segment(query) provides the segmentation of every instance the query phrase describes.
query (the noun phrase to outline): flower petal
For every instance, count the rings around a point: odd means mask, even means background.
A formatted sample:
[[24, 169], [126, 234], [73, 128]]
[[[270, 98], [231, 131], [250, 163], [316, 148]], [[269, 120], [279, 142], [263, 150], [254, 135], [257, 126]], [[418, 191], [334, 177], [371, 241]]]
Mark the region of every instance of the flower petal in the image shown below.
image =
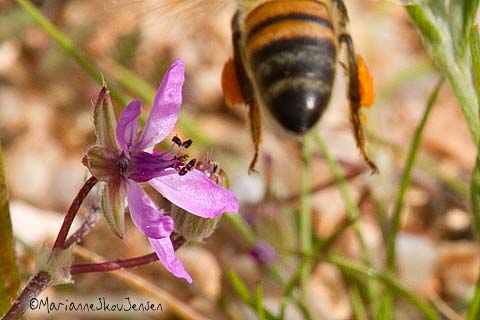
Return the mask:
[[173, 230], [173, 221], [171, 217], [163, 215], [161, 211], [159, 210], [141, 187], [137, 185], [134, 181], [128, 179], [127, 192], [127, 197], [131, 218], [138, 229], [148, 237], [157, 239], [160, 238], [169, 237]]
[[148, 118], [141, 137], [135, 147], [136, 150], [143, 150], [156, 144], [164, 140], [172, 130], [177, 120], [182, 99], [182, 88], [184, 81], [184, 62], [180, 59], [176, 59], [167, 71], [158, 90], [153, 103], [152, 109]]
[[156, 253], [160, 261], [165, 267], [165, 268], [175, 276], [179, 278], [184, 278], [187, 282], [192, 283], [192, 279], [189, 273], [185, 269], [181, 261], [176, 257], [172, 242], [169, 237], [158, 239], [148, 238], [149, 242]]
[[101, 204], [102, 212], [105, 218], [115, 234], [121, 238], [123, 238], [125, 233], [124, 223], [125, 197], [126, 192], [124, 187], [119, 177], [117, 183], [112, 183], [104, 184], [102, 191], [102, 199]]
[[138, 128], [138, 118], [141, 112], [141, 101], [136, 100], [129, 103], [120, 116], [116, 130], [116, 136], [120, 146], [125, 153], [128, 154], [129, 149], [133, 144], [136, 137], [137, 132]]
[[176, 173], [155, 178], [149, 181], [152, 186], [167, 199], [179, 207], [195, 215], [206, 218], [213, 218], [224, 212], [238, 213], [239, 205], [237, 197], [230, 191], [214, 183], [204, 174], [200, 170], [195, 169], [183, 176], [177, 175]]

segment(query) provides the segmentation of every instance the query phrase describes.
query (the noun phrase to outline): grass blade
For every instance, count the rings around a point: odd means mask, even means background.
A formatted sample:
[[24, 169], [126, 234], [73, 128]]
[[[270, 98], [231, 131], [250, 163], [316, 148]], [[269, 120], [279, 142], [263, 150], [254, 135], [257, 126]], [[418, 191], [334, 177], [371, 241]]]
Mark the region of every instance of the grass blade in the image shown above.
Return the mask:
[[2, 148], [0, 143], [0, 242], [2, 245], [0, 252], [0, 315], [4, 314], [9, 308], [10, 304], [16, 297], [20, 282], [17, 268], [13, 234], [10, 217], [9, 204], [9, 198], [5, 182], [5, 170], [3, 164]]
[[[359, 228], [358, 221], [360, 214], [358, 208], [353, 200], [348, 188], [347, 181], [342, 173], [339, 165], [330, 153], [324, 140], [318, 135], [314, 135], [314, 139], [317, 147], [324, 157], [329, 167], [331, 173], [335, 179], [337, 188], [339, 189], [343, 202], [344, 202], [349, 220], [352, 221], [356, 238], [360, 245], [362, 258], [365, 263], [369, 266], [371, 265], [367, 249]], [[378, 289], [373, 281], [369, 281], [368, 288], [369, 297], [373, 310], [378, 310], [379, 304], [378, 293]]]
[[[230, 270], [229, 275], [230, 281], [234, 289], [244, 303], [250, 306], [253, 310], [257, 311], [258, 305], [258, 294], [256, 298], [252, 297], [247, 287], [240, 278], [236, 272]], [[265, 320], [274, 320], [276, 319], [269, 311], [265, 309], [263, 305], [259, 306], [262, 310], [263, 315]]]
[[[127, 105], [128, 99], [117, 86], [115, 82], [105, 77], [101, 69], [87, 56], [77, 48], [73, 42], [44, 16], [42, 12], [35, 7], [29, 0], [15, 0], [26, 13], [30, 15], [45, 32], [71, 57], [82, 67], [82, 69], [101, 85], [106, 82], [112, 97], [119, 105], [123, 107]], [[117, 66], [114, 70], [117, 76], [116, 80], [132, 90], [133, 93], [144, 101], [152, 101], [156, 92], [155, 88], [149, 85], [137, 76], [130, 72]], [[187, 135], [200, 145], [204, 146], [208, 146], [212, 144], [211, 140], [200, 130], [192, 119], [188, 118], [181, 114], [178, 120], [178, 125], [184, 130]], [[140, 121], [145, 123], [145, 118], [141, 116]]]
[[475, 20], [478, 10], [480, 4], [480, 0], [461, 0], [462, 4], [462, 14], [463, 18], [462, 31], [460, 37], [463, 40], [461, 44], [461, 51], [465, 53], [468, 42], [468, 35], [470, 34], [472, 26]]
[[42, 12], [35, 7], [29, 0], [16, 0], [17, 4], [34, 19], [41, 28], [71, 57], [95, 80], [101, 85], [105, 80], [108, 84], [111, 96], [116, 101], [122, 106], [126, 106], [128, 102], [127, 98], [126, 98], [111, 80], [106, 81], [106, 80], [100, 70], [89, 58], [76, 48], [72, 41], [49, 21], [47, 17], [44, 16]]
[[[300, 224], [299, 228], [300, 240], [300, 248], [303, 254], [310, 256], [312, 248], [312, 222], [310, 197], [311, 181], [312, 183], [311, 175], [312, 143], [309, 137], [305, 137], [302, 148], [302, 160], [301, 183], [300, 212]], [[309, 274], [311, 267], [311, 263], [309, 258], [305, 258], [305, 263], [301, 264], [302, 268], [300, 268], [302, 289], [305, 290], [308, 280]]]
[[[395, 262], [396, 254], [395, 249], [396, 239], [399, 232], [401, 213], [404, 206], [404, 200], [406, 192], [410, 185], [411, 177], [417, 154], [420, 144], [422, 135], [428, 118], [433, 106], [435, 103], [440, 89], [443, 82], [443, 77], [435, 87], [427, 103], [427, 105], [422, 118], [415, 132], [407, 159], [398, 194], [392, 216], [392, 219], [389, 232], [388, 232], [386, 253], [387, 259], [387, 269], [390, 274], [394, 274], [395, 270]], [[382, 301], [382, 309], [381, 313], [384, 319], [390, 319], [392, 314], [393, 302], [394, 297], [388, 289]]]
[[440, 320], [439, 316], [433, 307], [428, 303], [400, 285], [396, 280], [392, 279], [389, 275], [377, 272], [371, 268], [366, 267], [360, 264], [349, 261], [346, 259], [336, 256], [331, 256], [326, 259], [326, 261], [336, 266], [344, 272], [363, 275], [362, 276], [375, 279], [381, 282], [393, 291], [404, 298], [415, 306], [424, 315], [426, 319], [433, 320]]
[[[480, 144], [478, 145], [476, 163], [471, 176], [471, 187], [470, 191], [472, 212], [474, 220], [476, 233], [477, 237], [477, 241], [480, 241]], [[474, 80], [476, 86], [477, 96], [480, 97], [480, 36], [477, 24], [471, 28], [469, 38]], [[480, 316], [480, 277], [477, 281], [473, 299], [469, 308], [466, 319], [471, 320], [478, 319]]]

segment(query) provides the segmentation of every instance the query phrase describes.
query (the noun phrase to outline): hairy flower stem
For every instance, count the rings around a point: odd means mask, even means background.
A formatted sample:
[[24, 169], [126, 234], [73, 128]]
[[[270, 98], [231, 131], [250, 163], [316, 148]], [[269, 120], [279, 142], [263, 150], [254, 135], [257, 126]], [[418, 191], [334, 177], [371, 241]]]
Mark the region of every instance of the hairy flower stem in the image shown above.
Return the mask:
[[65, 241], [72, 223], [81, 205], [88, 194], [98, 181], [95, 177], [91, 176], [85, 183], [73, 201], [65, 217], [60, 230], [53, 246], [52, 251], [65, 248]]
[[31, 299], [38, 296], [41, 292], [50, 286], [52, 277], [46, 272], [40, 271], [29, 281], [27, 285], [23, 290], [19, 297], [15, 300], [10, 309], [2, 318], [2, 320], [15, 320], [20, 318], [25, 312]]
[[[148, 264], [149, 264], [159, 259], [155, 252], [145, 255], [133, 258], [121, 260], [112, 261], [100, 263], [86, 264], [82, 264], [72, 265], [70, 270], [70, 274], [76, 274], [98, 272], [105, 272], [118, 270], [126, 268], [130, 268]], [[186, 243], [186, 239], [181, 236], [175, 234], [171, 237], [175, 252], [179, 248]]]
[[[89, 232], [100, 216], [100, 212], [99, 208], [94, 208], [81, 227], [77, 230], [66, 240], [67, 235], [75, 216], [84, 200], [93, 187], [98, 181], [96, 178], [92, 177], [85, 182], [85, 183], [73, 201], [66, 215], [52, 250], [51, 256], [57, 254], [63, 250], [78, 242]], [[45, 289], [52, 285], [52, 275], [45, 271], [41, 270], [32, 277], [10, 308], [8, 312], [0, 320], [10, 320], [19, 319], [25, 312], [31, 299], [38, 296]]]
[[95, 225], [101, 216], [101, 208], [97, 207], [92, 208], [90, 213], [85, 219], [81, 226], [70, 236], [66, 239], [65, 243], [64, 248], [68, 248], [74, 244], [80, 242], [90, 231]]

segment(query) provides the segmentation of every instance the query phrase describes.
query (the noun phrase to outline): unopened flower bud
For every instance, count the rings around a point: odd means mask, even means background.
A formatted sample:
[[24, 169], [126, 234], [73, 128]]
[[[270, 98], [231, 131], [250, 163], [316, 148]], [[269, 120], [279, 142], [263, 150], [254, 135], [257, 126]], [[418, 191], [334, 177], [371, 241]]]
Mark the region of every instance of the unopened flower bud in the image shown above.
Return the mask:
[[[171, 215], [174, 220], [175, 232], [183, 236], [188, 241], [201, 241], [211, 235], [215, 229], [219, 221], [221, 216], [212, 219], [199, 217], [180, 208], [178, 206], [172, 205]], [[198, 161], [196, 165], [196, 169], [202, 172], [215, 183], [228, 188], [228, 180], [223, 170], [219, 168], [218, 163], [205, 160], [203, 161]]]

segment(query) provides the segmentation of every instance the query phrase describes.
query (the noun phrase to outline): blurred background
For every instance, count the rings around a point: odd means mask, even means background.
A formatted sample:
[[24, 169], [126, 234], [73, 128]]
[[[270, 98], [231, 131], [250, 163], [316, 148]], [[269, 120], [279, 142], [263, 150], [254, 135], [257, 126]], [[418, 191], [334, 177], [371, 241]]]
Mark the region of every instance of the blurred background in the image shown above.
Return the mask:
[[[128, 296], [139, 301], [157, 301], [163, 304], [163, 312], [127, 314], [123, 313], [27, 312], [28, 319], [114, 319], [136, 317], [148, 319], [190, 319], [177, 311], [193, 308], [206, 319], [255, 319], [254, 315], [233, 291], [226, 274], [233, 269], [250, 288], [262, 282], [265, 306], [278, 311], [283, 291], [265, 267], [274, 262], [282, 274], [289, 275], [299, 260], [295, 253], [298, 236], [295, 225], [298, 208], [301, 162], [300, 141], [285, 139], [268, 130], [264, 134], [257, 174], [248, 175], [248, 165], [253, 153], [245, 108], [230, 108], [225, 105], [220, 86], [222, 65], [232, 54], [230, 21], [235, 8], [231, 5], [212, 5], [211, 10], [201, 7], [194, 9], [176, 8], [151, 0], [50, 0], [34, 2], [84, 52], [113, 80], [129, 70], [156, 88], [167, 67], [177, 57], [183, 58], [186, 66], [183, 113], [206, 139], [194, 140], [193, 153], [198, 159], [207, 156], [218, 161], [230, 180], [230, 187], [241, 199], [241, 213], [263, 245], [252, 246], [224, 218], [213, 236], [201, 243], [182, 247], [177, 253], [193, 277], [193, 285], [172, 277], [159, 262], [132, 270], [157, 288], [154, 295], [113, 274], [90, 274], [74, 276], [74, 285], [62, 285], [48, 289], [41, 295], [57, 301], [93, 301], [102, 296], [114, 301]], [[87, 148], [95, 142], [91, 103], [101, 88], [71, 58], [11, 0], [0, 0], [0, 139], [3, 149], [13, 225], [22, 280], [26, 281], [34, 270], [35, 254], [43, 244], [52, 242], [58, 232], [64, 213], [84, 181], [86, 170], [80, 161]], [[338, 64], [336, 84], [329, 108], [315, 130], [320, 133], [349, 178], [349, 189], [360, 210], [360, 228], [375, 267], [381, 271], [385, 263], [385, 242], [381, 232], [393, 207], [410, 142], [431, 93], [440, 76], [429, 59], [418, 36], [402, 6], [391, 2], [370, 0], [346, 1], [351, 19], [351, 31], [357, 52], [362, 55], [374, 79], [376, 90], [376, 104], [366, 112], [370, 155], [379, 167], [379, 175], [371, 175], [358, 153], [350, 130], [348, 106], [345, 96], [345, 70]], [[469, 176], [475, 162], [476, 150], [450, 86], [445, 82], [428, 121], [406, 199], [397, 246], [398, 278], [403, 285], [431, 302], [449, 319], [459, 319], [471, 297], [480, 266], [479, 248], [473, 240], [472, 217], [468, 210]], [[330, 264], [320, 262], [315, 265], [304, 301], [314, 319], [352, 319], [352, 309], [348, 289], [352, 280]], [[315, 151], [312, 166], [313, 190], [311, 196], [315, 233], [326, 238], [346, 220], [345, 206], [322, 156]], [[92, 251], [109, 260], [137, 256], [151, 252], [148, 243], [129, 221], [126, 240], [116, 238], [102, 219], [80, 246], [86, 250], [76, 251], [76, 262], [89, 261]], [[360, 249], [350, 228], [336, 241], [331, 249], [353, 259], [359, 259]], [[416, 310], [400, 298], [396, 310], [397, 319], [422, 319]], [[289, 304], [286, 319], [302, 319], [300, 312]], [[183, 139], [189, 138], [189, 131], [179, 128], [173, 131]], [[136, 98], [127, 88], [123, 87], [132, 98]]]

